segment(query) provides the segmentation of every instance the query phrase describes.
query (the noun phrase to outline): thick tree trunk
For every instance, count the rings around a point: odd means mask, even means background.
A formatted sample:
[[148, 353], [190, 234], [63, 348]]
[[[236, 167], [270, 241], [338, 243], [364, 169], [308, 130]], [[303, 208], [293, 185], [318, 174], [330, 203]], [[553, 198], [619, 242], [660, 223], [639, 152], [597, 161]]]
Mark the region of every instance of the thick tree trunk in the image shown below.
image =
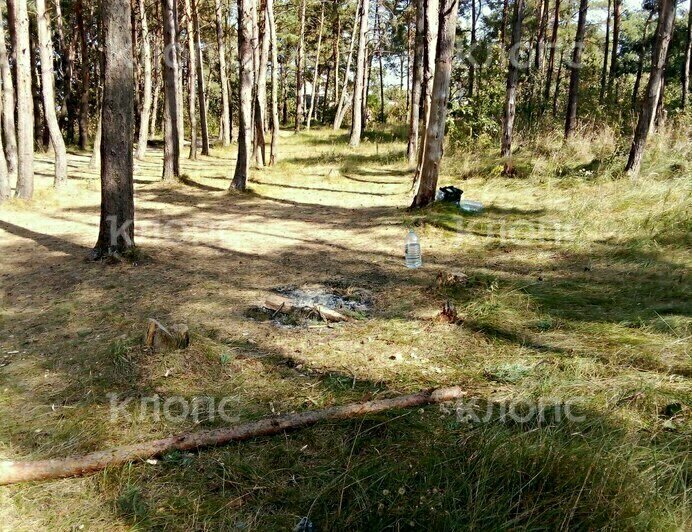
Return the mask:
[[13, 48], [15, 52], [16, 70], [17, 112], [17, 145], [18, 165], [17, 182], [15, 194], [18, 198], [29, 199], [33, 196], [34, 186], [34, 171], [33, 167], [34, 151], [34, 105], [32, 95], [31, 70], [31, 53], [29, 33], [29, 20], [26, 0], [8, 0], [8, 8], [14, 16], [10, 20], [14, 22], [13, 34]]
[[[17, 173], [17, 145], [15, 115], [15, 100], [14, 83], [9, 61], [5, 39], [4, 25], [0, 19], [0, 81], [2, 82], [2, 124], [4, 148], [9, 177], [16, 179]], [[2, 14], [0, 10], [0, 18], [1, 20]]]
[[244, 441], [253, 438], [270, 436], [328, 421], [344, 420], [383, 412], [394, 409], [413, 408], [458, 400], [467, 394], [457, 386], [423, 391], [415, 394], [327, 408], [320, 410], [288, 414], [228, 427], [176, 435], [163, 439], [128, 445], [77, 457], [30, 462], [0, 462], [0, 486], [23, 482], [47, 480], [85, 475], [111, 467], [116, 467], [135, 461], [140, 461], [172, 451], [186, 451], [221, 445], [234, 441]]
[[179, 108], [178, 99], [180, 95], [178, 69], [178, 45], [175, 0], [163, 0], [163, 27], [164, 45], [163, 62], [162, 67], [164, 75], [164, 151], [163, 176], [164, 180], [178, 179], [180, 175], [179, 162], [180, 157]]
[[143, 71], [143, 94], [139, 128], [138, 142], [136, 154], [137, 159], [143, 160], [146, 153], [149, 136], [150, 119], [152, 103], [152, 71], [151, 40], [146, 12], [145, 0], [139, 0], [140, 24], [142, 33], [141, 50], [141, 60]]
[[324, 3], [322, 3], [320, 22], [318, 36], [314, 71], [312, 87], [312, 95], [307, 118], [306, 130], [310, 130], [312, 117], [315, 107], [315, 102], [317, 98], [318, 90], [319, 73], [320, 65], [320, 55], [322, 42], [322, 38], [325, 16], [325, 12]]
[[610, 30], [611, 8], [612, 0], [608, 0], [607, 10], [606, 27], [603, 58], [600, 81], [599, 103], [603, 103], [605, 95], [608, 69], [608, 60], [610, 45]]
[[560, 0], [555, 0], [553, 23], [550, 41], [550, 50], [547, 68], [545, 88], [543, 98], [545, 107], [551, 96], [551, 88], [553, 72], [555, 67], [555, 62], [560, 14]]
[[412, 207], [424, 207], [434, 201], [439, 174], [439, 170], [443, 154], [445, 129], [455, 42], [457, 15], [457, 0], [441, 0], [439, 7], [439, 30], [435, 71], [430, 118], [426, 132], [426, 136], [418, 190], [413, 202]]
[[[196, 58], [195, 65], [197, 72], [197, 82], [196, 86], [200, 113], [200, 125], [202, 141], [202, 147], [201, 154], [208, 157], [210, 153], [210, 146], [208, 128], [206, 98], [202, 49], [199, 19], [198, 13], [197, 0], [192, 0], [191, 10], [192, 10], [194, 44]], [[190, 90], [193, 90], [191, 86]]]
[[515, 0], [510, 48], [510, 57], [503, 117], [503, 129], [501, 145], [501, 157], [505, 159], [504, 170], [505, 175], [511, 173], [511, 164], [509, 160], [511, 153], [513, 130], [516, 111], [516, 95], [519, 76], [519, 70], [518, 66], [519, 60], [518, 54], [524, 16], [524, 0]]
[[654, 13], [650, 11], [644, 26], [642, 39], [641, 40], [641, 47], [638, 60], [637, 72], [635, 78], [631, 99], [631, 107], [632, 111], [637, 111], [637, 105], [640, 85], [643, 72], [646, 50], [646, 46], [647, 32]]
[[[341, 87], [341, 91], [336, 110], [333, 129], [336, 131], [340, 129], [346, 110], [348, 106], [347, 102], [348, 94], [347, 95], [348, 80], [351, 68], [352, 61], [359, 21], [359, 15], [363, 0], [358, 0], [354, 19], [346, 66], [344, 74], [343, 83]], [[338, 85], [338, 68], [337, 71], [337, 80], [336, 85]]]
[[366, 50], [368, 26], [369, 0], [362, 0], [359, 13], [359, 30], [358, 49], [356, 65], [356, 73], [354, 85], [354, 90], [352, 106], [352, 118], [350, 138], [349, 143], [351, 147], [356, 147], [360, 145], [363, 123], [362, 109], [363, 101], [363, 96], [366, 72]]
[[67, 180], [67, 165], [65, 144], [59, 127], [55, 105], [55, 94], [53, 84], [54, 73], [53, 68], [53, 57], [52, 34], [50, 26], [50, 19], [46, 13], [45, 0], [36, 0], [36, 10], [38, 37], [40, 53], [41, 75], [43, 99], [45, 117], [54, 153], [55, 164], [54, 171], [54, 187], [63, 186]]
[[298, 47], [296, 59], [296, 114], [294, 130], [297, 134], [300, 130], [302, 125], [304, 110], [303, 111], [304, 104], [303, 83], [305, 55], [304, 47], [305, 35], [306, 0], [301, 0], [300, 15], [300, 30]]
[[102, 4], [104, 43], [104, 81], [102, 111], [101, 178], [101, 214], [99, 236], [92, 257], [99, 258], [114, 252], [123, 253], [134, 246], [133, 156], [134, 104], [133, 65], [130, 4], [128, 0], [111, 0]]
[[425, 144], [427, 141], [427, 129], [430, 117], [434, 78], [435, 74], [436, 48], [436, 44], [438, 41], [438, 24], [439, 0], [425, 0], [425, 44], [423, 86], [423, 103], [422, 140], [419, 151], [418, 170], [414, 179], [419, 180], [423, 161], [423, 154], [425, 150]]
[[565, 138], [569, 138], [573, 132], [576, 124], [579, 89], [579, 81], [582, 64], [581, 59], [585, 43], [584, 41], [586, 22], [586, 18], [588, 7], [588, 0], [580, 0], [580, 4], [577, 28], [575, 39], [575, 43], [570, 66], [570, 80], [565, 127]]
[[89, 55], [87, 30], [85, 22], [84, 4], [83, 0], [77, 0], [75, 6], [75, 10], [77, 21], [77, 25], [80, 38], [81, 70], [81, 77], [79, 117], [79, 146], [81, 150], [87, 150], [89, 142], [89, 103], [90, 81], [90, 74]]
[[656, 35], [652, 55], [652, 64], [644, 102], [641, 109], [625, 171], [632, 177], [636, 177], [639, 172], [646, 142], [661, 93], [661, 88], [669, 44], [671, 39], [675, 12], [675, 0], [661, 0], [659, 18], [656, 31]]
[[251, 129], [252, 125], [253, 70], [252, 27], [252, 0], [238, 0], [238, 47], [240, 94], [239, 111], [238, 153], [234, 176], [231, 186], [232, 189], [245, 190], [248, 178], [250, 161], [250, 152], [252, 141]]
[[184, 7], [185, 13], [188, 50], [188, 66], [187, 70], [188, 78], [188, 110], [190, 130], [190, 148], [188, 158], [191, 160], [197, 160], [197, 147], [198, 143], [197, 132], [197, 77], [198, 75], [197, 64], [196, 44], [191, 5], [191, 0], [184, 0]]
[[423, 72], [423, 57], [425, 49], [425, 35], [424, 31], [425, 21], [425, 4], [424, 0], [416, 0], [416, 23], [415, 40], [414, 57], [411, 88], [411, 102], [409, 116], [409, 129], [407, 151], [407, 157], [409, 168], [415, 167], [418, 157], [418, 147], [420, 120], [420, 112], [422, 92]]
[[274, 17], [273, 0], [267, 0], [266, 4], [268, 29], [270, 33], [271, 54], [272, 74], [271, 98], [272, 110], [272, 132], [270, 162], [270, 166], [276, 165], [278, 154], [278, 142], [280, 126], [279, 121], [278, 98], [278, 71], [279, 67], [278, 60], [278, 39], [276, 31], [276, 26]]
[[691, 89], [690, 84], [690, 73], [692, 57], [692, 0], [690, 0], [688, 14], [686, 45], [683, 64], [682, 83], [682, 99], [681, 103], [683, 111], [686, 107], [689, 94]]
[[220, 124], [222, 145], [226, 147], [230, 145], [231, 139], [230, 112], [230, 99], [228, 81], [228, 76], [226, 62], [226, 49], [223, 28], [223, 5], [222, 0], [215, 0], [215, 16], [217, 43], [219, 58], [219, 76], [221, 88], [222, 104], [222, 111]]
[[613, 31], [611, 57], [607, 90], [608, 97], [611, 99], [616, 96], [613, 92], [615, 77], [617, 76], [618, 64], [618, 48], [619, 42], [620, 28], [622, 4], [622, 0], [614, 0], [613, 15]]

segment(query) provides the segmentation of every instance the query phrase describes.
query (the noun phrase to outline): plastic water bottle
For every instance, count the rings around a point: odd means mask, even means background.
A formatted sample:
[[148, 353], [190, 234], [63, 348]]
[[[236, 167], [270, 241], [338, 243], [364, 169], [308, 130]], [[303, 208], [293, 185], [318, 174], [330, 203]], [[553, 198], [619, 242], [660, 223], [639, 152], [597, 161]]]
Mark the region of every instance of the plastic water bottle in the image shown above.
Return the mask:
[[405, 241], [405, 263], [407, 268], [418, 268], [422, 266], [421, 251], [419, 239], [412, 228], [408, 234]]

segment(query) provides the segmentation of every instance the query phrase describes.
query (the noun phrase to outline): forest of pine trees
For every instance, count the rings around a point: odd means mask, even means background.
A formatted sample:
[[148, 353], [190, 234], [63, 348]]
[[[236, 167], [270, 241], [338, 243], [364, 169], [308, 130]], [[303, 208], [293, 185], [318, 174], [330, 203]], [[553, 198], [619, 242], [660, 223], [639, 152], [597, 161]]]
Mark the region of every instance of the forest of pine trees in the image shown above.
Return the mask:
[[[472, 138], [494, 137], [507, 175], [513, 175], [513, 137], [516, 131], [533, 131], [562, 123], [566, 140], [581, 126], [604, 121], [632, 138], [626, 173], [636, 177], [652, 130], [671, 113], [684, 113], [689, 105], [691, 37], [690, 7], [672, 0], [636, 2], [573, 0], [461, 0], [253, 0], [117, 1], [107, 6], [91, 1], [10, 0], [1, 8], [0, 67], [2, 86], [2, 143], [0, 157], [0, 198], [31, 199], [34, 189], [34, 153], [49, 150], [54, 154], [54, 187], [59, 188], [70, 178], [66, 163], [66, 146], [92, 152], [92, 166], [100, 165], [103, 191], [102, 232], [108, 217], [132, 215], [132, 162], [125, 146], [132, 146], [136, 160], [145, 160], [149, 141], [163, 137], [162, 180], [180, 180], [180, 157], [208, 157], [211, 145], [238, 146], [231, 188], [245, 190], [251, 168], [276, 164], [281, 156], [279, 128], [292, 128], [295, 133], [318, 126], [349, 129], [349, 145], [356, 150], [366, 130], [382, 122], [407, 126], [407, 160], [415, 175], [415, 207], [433, 202], [449, 123]], [[135, 244], [118, 232], [118, 241], [105, 243], [101, 234], [95, 256]]]

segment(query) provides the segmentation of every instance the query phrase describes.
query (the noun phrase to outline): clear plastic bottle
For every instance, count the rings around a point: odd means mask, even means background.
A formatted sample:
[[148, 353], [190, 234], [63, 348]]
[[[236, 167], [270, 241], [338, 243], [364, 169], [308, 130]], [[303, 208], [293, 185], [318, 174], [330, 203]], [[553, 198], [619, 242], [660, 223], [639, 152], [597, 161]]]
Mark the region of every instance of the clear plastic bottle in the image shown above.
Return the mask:
[[412, 229], [410, 229], [405, 241], [405, 263], [407, 268], [418, 268], [422, 266], [421, 251], [420, 243], [418, 237]]

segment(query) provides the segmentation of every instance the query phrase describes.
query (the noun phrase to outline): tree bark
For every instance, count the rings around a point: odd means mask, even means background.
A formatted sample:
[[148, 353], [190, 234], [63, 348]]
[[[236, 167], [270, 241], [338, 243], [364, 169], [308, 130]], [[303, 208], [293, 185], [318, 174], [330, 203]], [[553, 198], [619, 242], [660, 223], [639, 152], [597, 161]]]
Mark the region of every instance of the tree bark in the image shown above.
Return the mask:
[[429, 125], [426, 130], [426, 136], [418, 190], [411, 207], [424, 207], [434, 201], [439, 174], [439, 169], [443, 155], [445, 128], [455, 42], [457, 14], [457, 0], [441, 0], [439, 8], [439, 25], [436, 63]]
[[252, 37], [252, 0], [238, 0], [238, 48], [240, 92], [238, 146], [238, 153], [234, 176], [231, 186], [232, 189], [243, 191], [246, 187], [249, 171], [250, 155], [249, 151], [252, 143], [251, 129], [252, 125], [253, 60]]
[[84, 5], [83, 0], [76, 0], [75, 9], [78, 30], [80, 38], [81, 70], [81, 77], [79, 117], [79, 146], [81, 150], [87, 150], [89, 143], [89, 134], [88, 130], [89, 122], [89, 100], [90, 78], [88, 39], [87, 30], [85, 22]]
[[555, 65], [555, 61], [559, 26], [560, 12], [560, 0], [555, 0], [553, 23], [550, 41], [550, 50], [546, 76], [546, 81], [543, 100], [544, 100], [544, 107], [549, 100], [551, 95], [551, 90], [552, 78]]
[[575, 43], [570, 66], [570, 80], [566, 118], [565, 127], [565, 138], [569, 138], [572, 134], [576, 125], [579, 88], [579, 83], [582, 53], [584, 48], [584, 41], [586, 22], [586, 18], [588, 7], [588, 0], [580, 0], [580, 4], [577, 28], [575, 39]]
[[510, 57], [503, 117], [503, 129], [501, 147], [501, 157], [505, 159], [504, 168], [504, 173], [507, 174], [511, 173], [511, 164], [509, 160], [511, 153], [513, 130], [516, 111], [516, 95], [519, 76], [519, 71], [518, 67], [519, 57], [518, 58], [524, 14], [524, 0], [515, 0], [510, 48]]
[[8, 0], [8, 10], [12, 10], [14, 24], [13, 33], [13, 48], [15, 55], [16, 71], [17, 113], [17, 145], [18, 165], [17, 182], [15, 194], [19, 199], [31, 199], [34, 191], [34, 171], [33, 167], [34, 151], [34, 105], [32, 95], [31, 68], [31, 52], [29, 34], [29, 20], [26, 0]]
[[[203, 64], [203, 58], [197, 0], [192, 0], [191, 8], [192, 10], [193, 27], [194, 45], [196, 58], [195, 65], [197, 72], [197, 81], [196, 86], [199, 105], [200, 117], [200, 125], [202, 141], [202, 147], [201, 154], [208, 157], [210, 153], [210, 146], [208, 129], [207, 112], [206, 97]], [[190, 91], [194, 90], [191, 86]]]
[[197, 78], [198, 74], [197, 65], [196, 42], [192, 15], [191, 0], [184, 0], [184, 7], [185, 13], [188, 50], [188, 66], [187, 70], [188, 76], [188, 108], [190, 131], [190, 148], [188, 158], [191, 160], [197, 160], [197, 149], [198, 141], [197, 134], [198, 130], [197, 123]]
[[424, 51], [425, 51], [425, 4], [424, 0], [416, 0], [416, 24], [414, 57], [411, 88], [411, 101], [409, 117], [409, 129], [407, 151], [407, 157], [409, 168], [415, 167], [418, 157], [418, 149], [420, 118], [420, 112], [422, 92]]
[[258, 69], [256, 73], [255, 119], [255, 141], [253, 147], [253, 155], [257, 166], [260, 167], [264, 166], [266, 162], [265, 129], [267, 96], [266, 95], [266, 75], [268, 63], [269, 49], [269, 40], [270, 36], [267, 27], [267, 23], [266, 0], [262, 0], [261, 5], [261, 24], [258, 24], [258, 39], [261, 43], [261, 47], [259, 57]]
[[363, 123], [362, 110], [366, 63], [366, 45], [368, 26], [369, 0], [362, 0], [360, 7], [359, 18], [359, 30], [358, 49], [356, 65], [356, 73], [352, 106], [352, 119], [349, 146], [356, 147], [360, 145]]
[[325, 17], [325, 12], [324, 3], [322, 3], [317, 45], [315, 63], [312, 87], [312, 95], [309, 109], [307, 119], [306, 129], [309, 131], [311, 126], [312, 117], [315, 107], [315, 102], [318, 92], [318, 86], [320, 62], [320, 57], [322, 41], [322, 37]]
[[[476, 0], [471, 0], [471, 18], [470, 41], [472, 56], [475, 51], [477, 40], [477, 17]], [[471, 59], [468, 63], [468, 96], [472, 98], [474, 94], [475, 82], [475, 61], [471, 56]]]
[[55, 95], [53, 83], [54, 76], [53, 67], [53, 58], [52, 33], [50, 26], [50, 20], [46, 12], [45, 0], [36, 0], [36, 10], [38, 37], [40, 54], [41, 74], [43, 101], [46, 122], [50, 135], [50, 140], [53, 148], [55, 161], [54, 172], [54, 187], [65, 185], [67, 181], [67, 165], [65, 144], [59, 127], [55, 105]]
[[[10, 198], [11, 194], [11, 185], [9, 177], [8, 170], [3, 144], [4, 143], [0, 142], [0, 204], [4, 201]], [[0, 114], [2, 111], [0, 107]]]
[[[0, 21], [0, 80], [2, 83], [2, 124], [4, 148], [9, 177], [16, 179], [17, 173], [17, 145], [15, 115], [15, 100], [14, 83], [9, 61], [5, 39], [4, 24]], [[0, 11], [0, 19], [2, 15]]]
[[690, 73], [692, 57], [692, 0], [690, 0], [688, 15], [686, 45], [683, 64], [682, 83], [682, 96], [681, 105], [683, 110], [685, 110], [690, 90]]
[[434, 404], [458, 400], [466, 395], [459, 387], [449, 387], [428, 390], [409, 395], [332, 407], [320, 410], [287, 414], [234, 426], [182, 434], [162, 439], [119, 447], [75, 457], [29, 462], [0, 462], [0, 486], [23, 482], [47, 480], [86, 475], [110, 467], [115, 467], [139, 460], [143, 460], [164, 454], [171, 451], [186, 451], [225, 444], [234, 441], [244, 441], [253, 438], [270, 436], [313, 425], [325, 421], [343, 420], [370, 414], [376, 414], [394, 409], [413, 408]]
[[278, 97], [278, 39], [276, 31], [276, 26], [274, 17], [273, 0], [267, 0], [266, 6], [267, 12], [267, 22], [269, 27], [271, 48], [272, 80], [271, 92], [272, 110], [272, 133], [270, 159], [270, 166], [276, 165], [278, 154], [278, 140], [280, 128], [279, 120]]
[[629, 176], [633, 178], [637, 176], [639, 172], [648, 134], [650, 130], [661, 92], [661, 87], [667, 56], [668, 49], [672, 34], [675, 6], [675, 0], [661, 0], [655, 40], [652, 55], [652, 64], [645, 99], [639, 117], [625, 170]]
[[101, 177], [101, 214], [99, 236], [92, 257], [99, 258], [116, 252], [123, 253], [134, 246], [133, 156], [134, 116], [134, 83], [131, 24], [131, 9], [129, 0], [111, 0], [102, 4], [104, 43], [104, 80], [102, 110]]
[[294, 130], [297, 134], [300, 130], [302, 125], [304, 110], [303, 92], [304, 58], [305, 25], [306, 11], [306, 0], [301, 0], [300, 15], [300, 31], [296, 62], [296, 114]]
[[539, 25], [537, 38], [536, 42], [534, 62], [537, 74], [542, 73], [543, 67], [545, 47], [545, 38], [547, 30], [548, 15], [549, 9], [549, 0], [539, 0], [539, 6], [537, 21]]
[[422, 168], [424, 151], [427, 140], [427, 129], [430, 117], [434, 78], [435, 74], [436, 48], [436, 44], [438, 41], [438, 23], [439, 0], [425, 0], [425, 43], [424, 66], [423, 91], [423, 109], [422, 140], [419, 152], [418, 167], [414, 180], [420, 179], [420, 172]]
[[146, 12], [145, 1], [139, 0], [140, 27], [142, 32], [141, 53], [141, 59], [143, 71], [143, 92], [142, 105], [140, 113], [140, 121], [136, 158], [143, 161], [146, 153], [149, 136], [150, 119], [152, 103], [152, 71], [151, 40]]
[[502, 15], [500, 30], [500, 42], [503, 49], [505, 49], [506, 45], [506, 31], [509, 14], [509, 0], [503, 0]]
[[[333, 129], [336, 131], [340, 129], [347, 107], [347, 96], [348, 79], [351, 68], [352, 61], [359, 21], [359, 16], [362, 3], [363, 0], [358, 0], [357, 4], [349, 46], [349, 50], [347, 60], [341, 92], [336, 111]], [[338, 68], [337, 71], [337, 80], [336, 85], [338, 85]]]
[[162, 70], [164, 74], [164, 147], [163, 180], [179, 179], [180, 175], [179, 161], [180, 157], [179, 108], [178, 99], [180, 95], [178, 69], [178, 45], [175, 0], [163, 0], [163, 25], [164, 47]]
[[220, 125], [221, 131], [220, 139], [224, 147], [230, 146], [231, 140], [230, 111], [230, 99], [228, 81], [228, 76], [226, 62], [226, 49], [223, 28], [223, 7], [222, 0], [215, 0], [215, 15], [217, 43], [219, 58], [219, 76], [221, 88], [222, 104], [222, 109]]
[[611, 8], [612, 0], [608, 0], [607, 10], [606, 29], [603, 58], [600, 81], [599, 103], [603, 103], [605, 95], [608, 69], [608, 59], [610, 47], [610, 30]]

